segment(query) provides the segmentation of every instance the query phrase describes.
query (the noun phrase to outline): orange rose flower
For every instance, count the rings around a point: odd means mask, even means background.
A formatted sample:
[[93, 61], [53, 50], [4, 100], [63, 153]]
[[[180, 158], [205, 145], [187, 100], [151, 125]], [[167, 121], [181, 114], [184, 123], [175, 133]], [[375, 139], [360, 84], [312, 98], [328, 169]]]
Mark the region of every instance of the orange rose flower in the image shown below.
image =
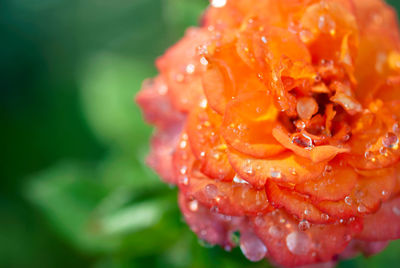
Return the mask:
[[349, 258], [360, 250], [367, 254], [373, 254], [383, 249], [388, 241], [400, 238], [400, 151], [399, 147], [400, 123], [400, 38], [395, 12], [381, 0], [213, 0], [202, 21], [202, 27], [189, 29], [184, 38], [166, 52], [156, 63], [161, 75], [146, 82], [137, 98], [147, 120], [157, 127], [148, 162], [167, 183], [179, 185], [179, 204], [187, 222], [200, 238], [228, 249], [236, 246], [232, 234], [240, 233], [240, 246], [245, 256], [253, 262], [268, 257], [276, 265], [292, 267], [309, 264], [331, 262], [340, 258]]

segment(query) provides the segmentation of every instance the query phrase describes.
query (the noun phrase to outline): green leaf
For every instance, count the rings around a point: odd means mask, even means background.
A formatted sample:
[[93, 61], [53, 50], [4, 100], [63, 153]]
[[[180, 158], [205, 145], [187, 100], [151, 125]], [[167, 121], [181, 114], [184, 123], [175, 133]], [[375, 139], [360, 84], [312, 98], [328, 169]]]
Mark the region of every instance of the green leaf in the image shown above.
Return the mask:
[[57, 231], [68, 241], [83, 251], [96, 252], [104, 252], [112, 250], [119, 244], [113, 239], [100, 237], [93, 232], [92, 227], [88, 225], [91, 214], [101, 200], [106, 196], [107, 192], [105, 188], [100, 184], [96, 180], [93, 173], [91, 173], [87, 167], [73, 163], [62, 163], [37, 175], [32, 180], [27, 186], [25, 190], [25, 194], [30, 201], [39, 208], [44, 215], [50, 222], [51, 226]]
[[139, 109], [134, 102], [134, 95], [140, 88], [143, 80], [153, 75], [152, 63], [144, 63], [112, 54], [106, 53], [100, 53], [87, 61], [82, 68], [80, 82], [83, 109], [86, 115], [88, 122], [96, 134], [105, 144], [116, 145], [123, 150], [133, 153], [138, 153], [144, 145], [143, 141], [147, 140], [151, 131], [150, 127], [146, 126], [143, 120]]

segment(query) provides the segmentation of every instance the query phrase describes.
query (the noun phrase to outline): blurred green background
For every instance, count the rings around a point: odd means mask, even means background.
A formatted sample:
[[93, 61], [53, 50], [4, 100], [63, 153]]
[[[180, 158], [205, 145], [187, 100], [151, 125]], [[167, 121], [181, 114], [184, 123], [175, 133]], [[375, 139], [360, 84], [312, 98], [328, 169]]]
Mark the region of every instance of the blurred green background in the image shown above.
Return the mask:
[[[183, 222], [176, 203], [176, 189], [162, 183], [143, 163], [152, 129], [142, 121], [140, 112], [133, 102], [133, 96], [140, 88], [142, 80], [157, 74], [152, 62], [168, 47], [182, 36], [186, 27], [197, 24], [201, 13], [207, 4], [207, 0], [2, 0], [0, 4], [0, 123], [1, 150], [0, 187], [0, 267], [218, 267], [268, 267], [267, 262], [249, 263], [237, 249], [229, 254], [217, 247], [211, 248], [197, 239]], [[400, 267], [400, 243], [396, 242], [380, 255], [367, 259], [362, 257], [341, 263], [339, 267]], [[400, 1], [389, 1], [400, 10]]]

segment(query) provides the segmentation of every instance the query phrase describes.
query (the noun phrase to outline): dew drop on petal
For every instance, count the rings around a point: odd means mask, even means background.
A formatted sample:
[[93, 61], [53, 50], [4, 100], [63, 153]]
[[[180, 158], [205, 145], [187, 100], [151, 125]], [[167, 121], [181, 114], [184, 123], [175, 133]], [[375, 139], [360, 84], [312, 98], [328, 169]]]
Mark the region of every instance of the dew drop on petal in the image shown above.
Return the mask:
[[334, 35], [336, 31], [335, 28], [336, 28], [336, 24], [334, 20], [328, 15], [323, 15], [319, 17], [318, 26], [321, 31]]
[[186, 166], [182, 166], [180, 170], [180, 173], [183, 175], [187, 173], [187, 167]]
[[267, 249], [263, 242], [259, 239], [256, 235], [247, 233], [248, 234], [243, 234], [240, 239], [240, 248], [243, 254], [251, 261], [256, 262], [262, 260], [265, 256], [267, 252]]
[[186, 187], [189, 183], [189, 178], [185, 176], [185, 177], [180, 180], [181, 184], [185, 185]]
[[286, 237], [286, 244], [290, 252], [296, 255], [305, 255], [309, 252], [310, 248], [310, 245], [311, 241], [309, 237], [306, 233], [302, 232], [295, 231], [291, 233]]
[[245, 171], [246, 173], [250, 175], [253, 174], [253, 170], [252, 166], [248, 166]]
[[351, 197], [350, 196], [346, 196], [345, 199], [345, 203], [350, 206], [353, 204], [353, 201]]
[[250, 184], [248, 182], [242, 179], [236, 175], [235, 176], [233, 180], [235, 183], [242, 184]]
[[329, 220], [330, 216], [327, 214], [323, 214], [325, 213], [321, 214], [321, 219], [326, 221]]
[[205, 57], [201, 57], [200, 60], [200, 62], [201, 64], [206, 66], [207, 64], [208, 66], [208, 61]]
[[202, 108], [206, 108], [208, 103], [206, 99], [203, 99], [200, 103], [200, 107]]
[[393, 213], [397, 216], [400, 216], [400, 208], [396, 206], [395, 205], [392, 209]]
[[271, 169], [270, 174], [271, 177], [274, 178], [278, 179], [282, 178], [282, 176], [281, 172], [273, 169]]
[[279, 238], [282, 237], [283, 233], [280, 227], [276, 226], [271, 226], [268, 231], [268, 232], [271, 236], [275, 238]]
[[185, 149], [187, 145], [187, 141], [186, 140], [182, 140], [180, 143], [179, 147], [182, 149]]
[[360, 204], [357, 209], [359, 213], [365, 213], [367, 209], [364, 205]]
[[186, 72], [189, 74], [193, 74], [195, 70], [195, 65], [191, 64], [188, 64], [186, 67]]
[[382, 144], [387, 148], [396, 148], [394, 147], [398, 146], [399, 140], [397, 135], [391, 132], [388, 132], [384, 138], [383, 137]]
[[266, 44], [268, 41], [266, 37], [264, 36], [261, 37], [262, 42]]
[[260, 227], [264, 226], [266, 223], [263, 217], [261, 216], [257, 216], [255, 219], [255, 224]]
[[189, 209], [193, 212], [197, 211], [198, 209], [198, 201], [196, 200], [194, 200], [190, 202], [189, 205]]
[[207, 186], [206, 184], [205, 191], [206, 193], [209, 198], [215, 198], [217, 196], [218, 192], [218, 191], [217, 187], [213, 184], [208, 184]]
[[310, 227], [310, 223], [306, 220], [301, 220], [298, 225], [299, 230], [301, 231], [305, 231], [309, 229]]
[[329, 173], [333, 171], [333, 169], [331, 165], [327, 165], [325, 168], [324, 172]]

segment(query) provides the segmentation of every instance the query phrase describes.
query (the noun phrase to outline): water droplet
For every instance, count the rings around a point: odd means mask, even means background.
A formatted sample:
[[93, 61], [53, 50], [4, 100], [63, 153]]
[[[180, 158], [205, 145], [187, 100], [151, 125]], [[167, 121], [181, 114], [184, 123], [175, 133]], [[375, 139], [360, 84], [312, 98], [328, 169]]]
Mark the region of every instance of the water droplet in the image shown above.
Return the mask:
[[328, 33], [332, 35], [335, 35], [336, 32], [335, 27], [336, 29], [336, 25], [335, 21], [328, 15], [326, 14], [319, 16], [318, 25], [319, 29], [324, 32]]
[[321, 214], [321, 219], [326, 221], [330, 219], [328, 218], [330, 218], [328, 214], [323, 214], [325, 213]]
[[353, 201], [351, 197], [350, 196], [346, 196], [345, 199], [345, 203], [350, 206], [353, 204]]
[[302, 232], [295, 231], [291, 233], [286, 237], [286, 244], [290, 252], [291, 252], [296, 255], [305, 255], [309, 252], [310, 248], [310, 245], [311, 241], [309, 237], [306, 233]]
[[205, 191], [206, 193], [209, 198], [215, 198], [217, 196], [218, 192], [218, 188], [213, 184], [208, 184], [207, 186], [206, 184]]
[[263, 242], [255, 235], [250, 233], [246, 233], [241, 236], [240, 243], [240, 248], [243, 254], [251, 261], [256, 262], [262, 260], [265, 256], [267, 252], [267, 249]]
[[190, 202], [189, 205], [189, 209], [193, 212], [197, 211], [198, 209], [198, 201], [196, 200], [194, 200]]
[[298, 225], [299, 230], [301, 231], [305, 231], [309, 229], [310, 227], [310, 223], [306, 220], [301, 220]]
[[180, 143], [180, 145], [179, 145], [181, 149], [185, 149], [187, 145], [187, 141], [186, 140], [182, 140]]
[[180, 173], [183, 175], [187, 173], [187, 169], [189, 169], [185, 166], [182, 166], [180, 170]]
[[388, 132], [384, 138], [383, 137], [382, 144], [387, 148], [397, 148], [398, 146], [399, 140], [397, 135], [391, 132]]
[[268, 41], [266, 37], [264, 36], [261, 37], [262, 42], [266, 44]]
[[207, 64], [208, 66], [208, 61], [205, 57], [201, 57], [200, 60], [200, 62], [201, 64], [206, 66]]
[[305, 214], [303, 215], [310, 215], [311, 213], [312, 212], [308, 209], [305, 209], [303, 213]]
[[252, 166], [248, 166], [245, 171], [246, 173], [251, 175], [252, 173], [253, 175], [253, 170]]
[[309, 43], [313, 38], [314, 37], [311, 31], [306, 30], [302, 30], [300, 33], [300, 37], [301, 41], [305, 43]]
[[234, 179], [232, 180], [236, 183], [241, 184], [250, 184], [248, 182], [244, 180], [239, 177], [237, 176], [239, 175], [235, 175]]
[[202, 108], [206, 108], [208, 103], [206, 99], [203, 99], [200, 103], [200, 107]]
[[359, 213], [365, 213], [367, 209], [363, 204], [360, 204], [357, 209]]
[[202, 157], [205, 157], [205, 153], [206, 154], [204, 151], [200, 153], [201, 158]]
[[400, 130], [400, 126], [398, 122], [394, 124], [392, 128], [393, 132], [399, 134]]
[[240, 124], [239, 123], [238, 128], [240, 131], [248, 129], [248, 127], [244, 124]]
[[187, 68], [185, 69], [188, 74], [193, 74], [195, 71], [195, 65], [193, 64], [189, 64], [185, 67]]
[[388, 192], [384, 190], [381, 192], [382, 196], [384, 196], [384, 197], [388, 195]]
[[263, 217], [261, 216], [257, 216], [255, 219], [255, 224], [260, 227], [264, 226], [266, 223]]
[[227, 0], [212, 0], [211, 3], [212, 6], [216, 8], [220, 8], [225, 6], [227, 2]]
[[279, 238], [282, 237], [283, 233], [280, 227], [276, 226], [271, 226], [268, 230], [268, 232], [271, 236], [275, 238]]
[[211, 212], [214, 213], [219, 213], [219, 208], [216, 206], [212, 206], [210, 209]]
[[158, 92], [160, 95], [164, 95], [167, 94], [168, 90], [168, 87], [165, 85], [163, 85], [158, 88]]
[[400, 216], [400, 208], [396, 206], [395, 205], [392, 209], [393, 213], [397, 216]]
[[189, 183], [189, 178], [185, 176], [185, 177], [180, 180], [181, 184], [185, 185], [186, 187]]
[[325, 168], [324, 172], [329, 173], [333, 171], [333, 170], [332, 166], [328, 165], [326, 165]]
[[280, 171], [277, 171], [273, 169], [271, 169], [270, 174], [271, 178], [274, 178], [278, 179], [282, 178], [282, 175]]

